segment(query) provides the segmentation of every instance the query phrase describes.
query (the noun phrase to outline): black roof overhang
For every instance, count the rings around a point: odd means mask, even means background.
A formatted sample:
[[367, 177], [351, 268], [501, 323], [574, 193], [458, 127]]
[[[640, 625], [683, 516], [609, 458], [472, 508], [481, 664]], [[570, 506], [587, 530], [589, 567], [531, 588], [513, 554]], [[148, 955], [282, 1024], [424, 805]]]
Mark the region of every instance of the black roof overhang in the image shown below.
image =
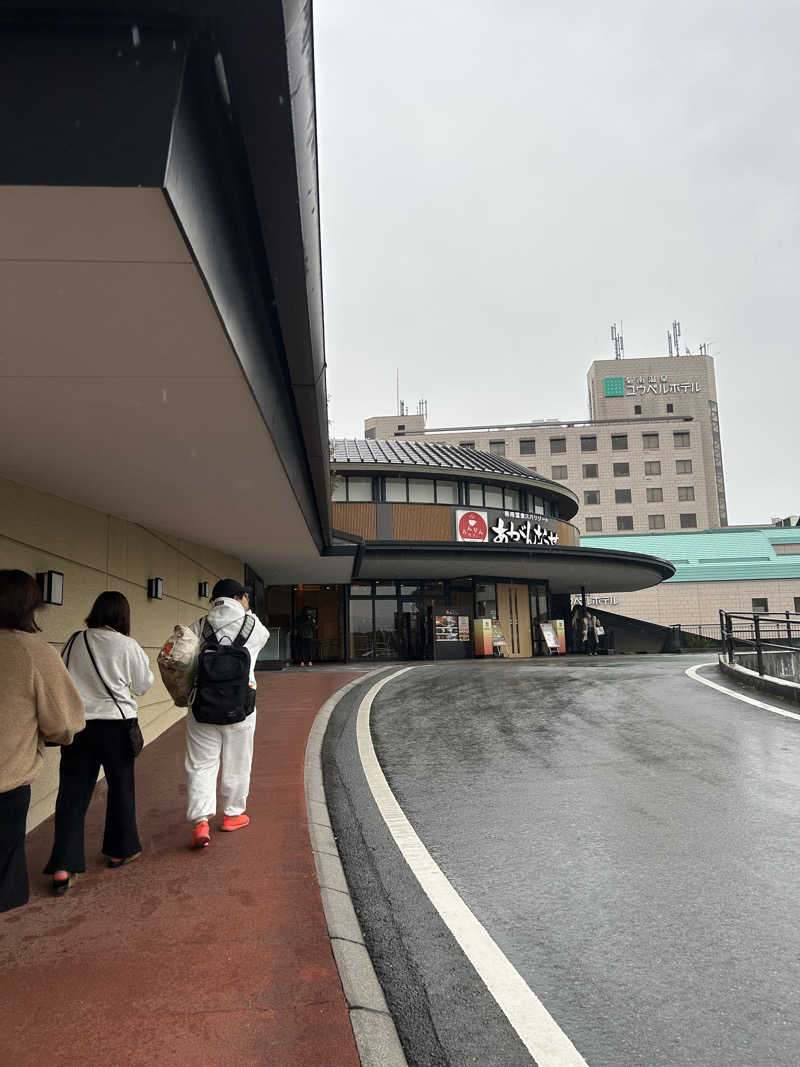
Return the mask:
[[[63, 0], [57, 6], [46, 0], [0, 1], [0, 86], [7, 104], [0, 118], [2, 141], [15, 147], [0, 162], [0, 185], [40, 185], [102, 187], [162, 187], [192, 253], [286, 471], [309, 530], [319, 547], [330, 543], [329, 461], [321, 280], [311, 4], [304, 0]], [[221, 56], [230, 104], [224, 98], [217, 55]], [[138, 28], [138, 44], [132, 49], [132, 26]]]
[[369, 542], [364, 544], [359, 555], [353, 577], [394, 579], [411, 578], [445, 579], [470, 575], [512, 580], [547, 580], [554, 593], [574, 593], [583, 588], [592, 593], [626, 592], [653, 586], [674, 575], [675, 569], [671, 563], [648, 555], [619, 551], [563, 546], [544, 548], [423, 542]]

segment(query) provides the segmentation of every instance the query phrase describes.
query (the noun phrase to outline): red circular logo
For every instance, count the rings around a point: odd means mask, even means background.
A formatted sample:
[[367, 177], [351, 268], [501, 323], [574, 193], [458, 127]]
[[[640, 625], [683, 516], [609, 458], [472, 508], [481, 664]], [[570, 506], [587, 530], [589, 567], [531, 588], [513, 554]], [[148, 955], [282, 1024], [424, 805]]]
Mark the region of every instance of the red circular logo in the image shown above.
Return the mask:
[[488, 534], [487, 524], [483, 516], [476, 512], [472, 511], [467, 511], [461, 517], [458, 524], [459, 535], [462, 540], [471, 540], [483, 542], [487, 540]]

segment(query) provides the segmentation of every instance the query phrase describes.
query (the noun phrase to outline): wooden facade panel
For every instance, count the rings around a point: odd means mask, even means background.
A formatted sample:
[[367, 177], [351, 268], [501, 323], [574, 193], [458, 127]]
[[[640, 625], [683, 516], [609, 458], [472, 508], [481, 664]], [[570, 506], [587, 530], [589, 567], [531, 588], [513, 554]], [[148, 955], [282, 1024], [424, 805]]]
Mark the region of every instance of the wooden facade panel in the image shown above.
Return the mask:
[[453, 540], [452, 507], [427, 504], [395, 504], [393, 520], [394, 537], [395, 541], [439, 541], [448, 542]]
[[332, 502], [332, 528], [361, 537], [367, 541], [376, 541], [376, 504], [369, 502]]
[[559, 544], [569, 546], [578, 546], [580, 542], [579, 529], [570, 523], [556, 519], [555, 523], [559, 538]]

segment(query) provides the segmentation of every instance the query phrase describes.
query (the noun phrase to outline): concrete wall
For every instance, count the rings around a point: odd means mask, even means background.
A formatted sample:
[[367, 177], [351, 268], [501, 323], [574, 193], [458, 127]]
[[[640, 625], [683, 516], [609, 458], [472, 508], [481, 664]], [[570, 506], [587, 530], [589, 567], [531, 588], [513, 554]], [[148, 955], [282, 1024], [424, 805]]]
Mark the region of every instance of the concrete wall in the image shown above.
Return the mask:
[[[60, 650], [69, 635], [81, 627], [98, 593], [111, 589], [122, 591], [131, 603], [132, 635], [147, 652], [157, 682], [140, 700], [140, 721], [146, 743], [152, 740], [186, 713], [174, 706], [162, 684], [156, 665], [157, 652], [176, 622], [188, 624], [205, 612], [209, 602], [198, 599], [198, 582], [207, 581], [212, 585], [219, 577], [243, 577], [243, 562], [213, 549], [146, 529], [139, 525], [0, 478], [0, 567], [29, 571], [57, 570], [64, 573], [64, 606], [48, 606], [38, 614], [43, 637]], [[59, 749], [47, 749], [44, 769], [32, 786], [29, 830], [53, 812], [57, 787]], [[164, 600], [147, 600], [147, 578], [160, 577], [164, 579]]]
[[770, 612], [794, 611], [794, 597], [800, 597], [800, 579], [759, 580], [744, 581], [692, 582], [665, 582], [651, 588], [634, 592], [612, 594], [614, 604], [599, 604], [604, 610], [668, 626], [677, 623], [685, 626], [710, 625], [718, 626], [720, 609], [751, 613], [753, 598], [767, 598]]

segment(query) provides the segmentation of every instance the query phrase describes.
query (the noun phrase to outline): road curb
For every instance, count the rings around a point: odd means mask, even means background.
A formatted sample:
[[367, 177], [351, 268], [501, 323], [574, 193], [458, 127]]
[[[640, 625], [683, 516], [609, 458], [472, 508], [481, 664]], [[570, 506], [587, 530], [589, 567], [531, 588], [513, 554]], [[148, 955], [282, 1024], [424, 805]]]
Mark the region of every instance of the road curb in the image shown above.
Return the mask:
[[360, 926], [353, 906], [335, 838], [332, 831], [324, 789], [322, 766], [322, 743], [331, 716], [339, 701], [364, 680], [363, 675], [348, 683], [325, 702], [315, 717], [307, 742], [304, 764], [304, 782], [308, 825], [320, 892], [333, 954], [339, 974], [362, 1067], [407, 1067], [407, 1062], [381, 987], [365, 945]]

